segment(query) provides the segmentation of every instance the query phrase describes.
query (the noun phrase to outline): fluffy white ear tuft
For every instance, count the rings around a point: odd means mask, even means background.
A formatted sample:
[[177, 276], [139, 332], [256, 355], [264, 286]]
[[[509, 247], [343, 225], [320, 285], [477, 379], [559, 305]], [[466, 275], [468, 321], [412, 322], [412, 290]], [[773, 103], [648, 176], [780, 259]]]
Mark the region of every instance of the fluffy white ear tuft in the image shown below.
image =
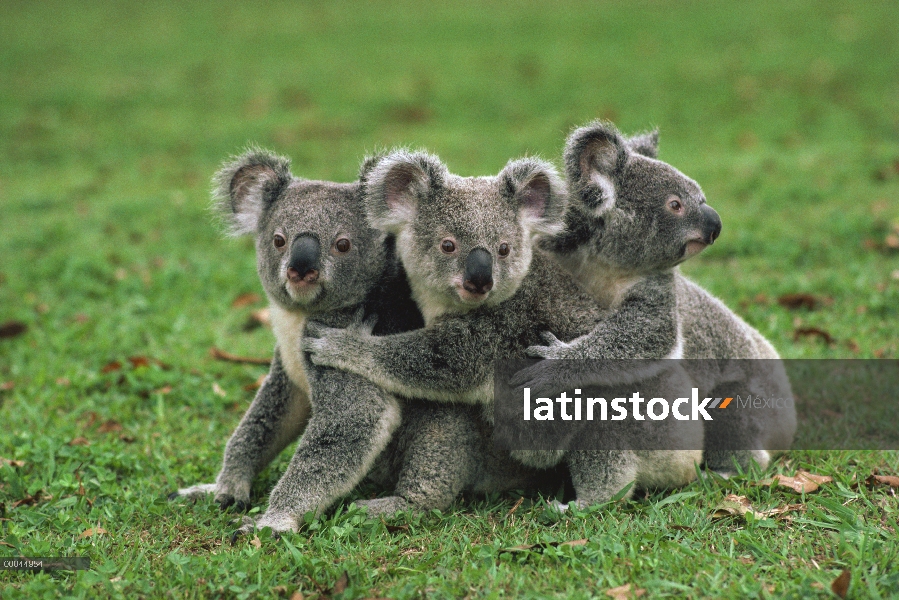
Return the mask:
[[251, 148], [244, 153], [224, 163], [213, 178], [213, 199], [215, 208], [226, 217], [231, 235], [240, 235], [255, 232], [258, 224], [259, 217], [266, 205], [274, 199], [283, 187], [292, 181], [289, 159], [258, 148]]
[[365, 179], [365, 202], [367, 215], [370, 223], [373, 227], [392, 233], [398, 233], [407, 224], [413, 220], [420, 203], [432, 190], [444, 185], [448, 171], [445, 166], [437, 157], [421, 152], [410, 152], [403, 149], [386, 155], [371, 167]]
[[552, 235], [562, 230], [564, 213], [567, 205], [567, 190], [564, 182], [551, 164], [535, 158], [525, 158], [509, 162], [500, 174], [500, 179], [506, 192], [513, 200], [519, 208], [526, 228], [534, 235]]
[[615, 178], [627, 162], [628, 152], [625, 141], [615, 127], [611, 124], [598, 121], [577, 129], [569, 137], [566, 143], [565, 156], [566, 171], [573, 190], [584, 204], [599, 214], [613, 207], [615, 203]]

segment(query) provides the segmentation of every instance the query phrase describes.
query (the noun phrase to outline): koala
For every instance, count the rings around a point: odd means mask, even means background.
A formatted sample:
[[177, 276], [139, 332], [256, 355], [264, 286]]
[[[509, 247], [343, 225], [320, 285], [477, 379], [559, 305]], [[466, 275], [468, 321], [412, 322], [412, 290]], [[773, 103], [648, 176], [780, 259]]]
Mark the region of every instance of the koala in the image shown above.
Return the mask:
[[[423, 329], [376, 337], [364, 323], [343, 329], [309, 323], [303, 342], [313, 364], [335, 368], [362, 376], [387, 391], [404, 397], [482, 406], [485, 423], [492, 420], [494, 360], [526, 358], [525, 350], [539, 341], [542, 332], [551, 331], [562, 340], [573, 340], [592, 332], [605, 310], [543, 251], [535, 247], [536, 236], [558, 233], [566, 203], [566, 188], [551, 165], [537, 159], [511, 161], [496, 177], [462, 177], [451, 174], [440, 160], [428, 154], [399, 151], [381, 159], [366, 179], [366, 210], [372, 225], [396, 236], [398, 255], [408, 278], [411, 292], [426, 322]], [[548, 468], [561, 463], [569, 468], [579, 505], [605, 501], [633, 482], [643, 487], [670, 487], [690, 482], [701, 457], [702, 429], [698, 422], [687, 434], [695, 451], [633, 452], [570, 451], [514, 452], [512, 456], [531, 467]], [[468, 450], [469, 439], [420, 435], [416, 447], [422, 456], [478, 456]], [[404, 467], [404, 476], [417, 482], [440, 476], [424, 459], [414, 469]], [[379, 500], [390, 507], [407, 505], [402, 496]]]
[[[222, 507], [249, 504], [251, 483], [260, 470], [303, 432], [290, 465], [270, 495], [268, 508], [257, 524], [279, 531], [295, 530], [305, 511], [320, 512], [355, 486], [369, 470], [399, 424], [401, 411], [397, 400], [367, 380], [354, 374], [312, 366], [302, 353], [300, 343], [306, 321], [313, 317], [336, 328], [349, 325], [358, 314], [379, 316], [375, 333], [392, 333], [423, 326], [421, 316], [411, 298], [406, 278], [394, 257], [394, 238], [369, 226], [365, 220], [361, 183], [335, 183], [300, 179], [291, 175], [289, 160], [260, 150], [251, 150], [224, 165], [214, 178], [214, 194], [231, 224], [232, 234], [255, 234], [258, 274], [270, 304], [273, 328], [277, 342], [270, 371], [225, 448], [223, 464], [215, 483], [179, 489], [171, 497], [194, 497], [211, 493]], [[362, 176], [378, 161], [372, 158], [362, 167]]]
[[[722, 229], [720, 217], [708, 204], [698, 184], [658, 158], [658, 132], [624, 138], [612, 124], [595, 122], [575, 130], [568, 138], [564, 158], [571, 197], [563, 231], [543, 240], [540, 246], [579, 283], [579, 287], [612, 313], [587, 335], [564, 343], [547, 332], [547, 344], [529, 348], [530, 355], [550, 359], [618, 358], [627, 359], [706, 359], [684, 361], [687, 371], [704, 396], [728, 396], [736, 389], [753, 394], [793, 399], [790, 385], [773, 345], [716, 298], [681, 274], [676, 266], [713, 244]], [[753, 461], [765, 468], [774, 452], [789, 449], [796, 426], [795, 408], [788, 402], [789, 407], [762, 411], [732, 410], [716, 412], [713, 420], [705, 423], [705, 466], [725, 475], [737, 465], [745, 470]], [[624, 382], [630, 374], [607, 368], [599, 380], [585, 381], [576, 361], [544, 361], [513, 376], [512, 383], [540, 388], [549, 382], [587, 385]]]

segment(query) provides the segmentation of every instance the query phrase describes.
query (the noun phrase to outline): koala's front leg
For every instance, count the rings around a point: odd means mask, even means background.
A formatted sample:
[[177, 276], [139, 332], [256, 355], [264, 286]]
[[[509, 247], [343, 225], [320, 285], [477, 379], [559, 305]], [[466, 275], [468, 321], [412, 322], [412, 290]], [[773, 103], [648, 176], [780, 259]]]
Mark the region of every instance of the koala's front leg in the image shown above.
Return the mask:
[[289, 444], [295, 440], [303, 430], [309, 417], [310, 403], [306, 392], [298, 387], [288, 378], [280, 358], [280, 350], [276, 349], [270, 371], [241, 421], [227, 443], [222, 467], [214, 484], [202, 484], [180, 489], [169, 498], [184, 497], [192, 498], [211, 493], [223, 509], [234, 504], [242, 508], [249, 504], [251, 484], [256, 475]]
[[354, 326], [344, 329], [328, 328], [313, 322], [308, 323], [302, 346], [310, 355], [311, 362], [317, 365], [331, 367], [354, 373], [371, 381], [388, 392], [410, 398], [477, 403], [492, 402], [493, 362], [502, 346], [503, 332], [497, 331], [498, 321], [485, 318], [477, 321], [458, 318], [448, 318], [426, 328], [392, 335], [374, 336], [366, 327]]
[[[313, 367], [309, 372], [313, 406], [312, 415], [289, 466], [271, 493], [267, 510], [256, 522], [256, 527], [270, 527], [276, 532], [297, 530], [306, 512], [321, 513], [335, 501], [352, 490], [366, 475], [376, 457], [382, 452], [400, 421], [400, 410], [397, 400], [363, 378], [341, 371]], [[250, 532], [253, 525], [245, 525], [240, 532]]]

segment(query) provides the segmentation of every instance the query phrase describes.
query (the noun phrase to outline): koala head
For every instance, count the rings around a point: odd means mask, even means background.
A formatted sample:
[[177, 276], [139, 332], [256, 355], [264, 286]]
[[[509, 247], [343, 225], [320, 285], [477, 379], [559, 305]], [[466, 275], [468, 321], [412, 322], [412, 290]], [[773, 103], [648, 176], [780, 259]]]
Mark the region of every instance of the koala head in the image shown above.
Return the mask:
[[[365, 219], [360, 182], [346, 184], [299, 179], [291, 175], [289, 160], [261, 150], [253, 149], [224, 164], [214, 179], [214, 195], [231, 226], [231, 234], [238, 235], [252, 233], [256, 237], [257, 268], [263, 286], [270, 300], [287, 310], [314, 313], [355, 305], [363, 301], [382, 273], [387, 259], [383, 233], [370, 227]], [[377, 161], [372, 159], [363, 166], [363, 173], [372, 168]]]
[[528, 158], [510, 162], [496, 177], [463, 177], [451, 174], [439, 158], [420, 152], [397, 151], [381, 159], [366, 178], [366, 209], [370, 222], [376, 227], [396, 235], [398, 252], [408, 276], [414, 296], [427, 320], [444, 313], [462, 313], [477, 307], [494, 305], [508, 299], [516, 292], [530, 265], [535, 236], [559, 231], [566, 202], [566, 190], [554, 167], [542, 161]]
[[721, 230], [721, 221], [716, 211], [706, 204], [706, 199], [697, 183], [666, 163], [657, 160], [658, 132], [624, 138], [612, 124], [594, 122], [573, 132], [568, 138], [565, 151], [565, 162], [573, 206], [581, 225], [590, 229], [590, 254], [606, 265], [622, 272], [650, 272], [669, 268], [697, 254], [715, 241]]

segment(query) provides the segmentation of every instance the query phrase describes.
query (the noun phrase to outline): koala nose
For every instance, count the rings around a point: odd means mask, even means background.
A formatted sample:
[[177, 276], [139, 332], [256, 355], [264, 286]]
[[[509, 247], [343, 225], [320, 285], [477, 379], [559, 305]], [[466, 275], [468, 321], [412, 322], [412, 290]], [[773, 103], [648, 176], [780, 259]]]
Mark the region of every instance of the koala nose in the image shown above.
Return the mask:
[[468, 255], [466, 259], [463, 287], [469, 293], [484, 294], [490, 291], [493, 286], [493, 279], [492, 275], [493, 265], [493, 260], [490, 252], [483, 248], [475, 248]]
[[704, 237], [703, 241], [709, 245], [713, 244], [720, 234], [722, 226], [721, 219], [716, 211], [706, 204], [703, 204], [701, 208], [703, 219], [702, 232]]
[[310, 235], [302, 235], [295, 239], [291, 247], [287, 275], [291, 282], [296, 283], [302, 281], [313, 283], [317, 280], [319, 272], [320, 245], [317, 239]]

